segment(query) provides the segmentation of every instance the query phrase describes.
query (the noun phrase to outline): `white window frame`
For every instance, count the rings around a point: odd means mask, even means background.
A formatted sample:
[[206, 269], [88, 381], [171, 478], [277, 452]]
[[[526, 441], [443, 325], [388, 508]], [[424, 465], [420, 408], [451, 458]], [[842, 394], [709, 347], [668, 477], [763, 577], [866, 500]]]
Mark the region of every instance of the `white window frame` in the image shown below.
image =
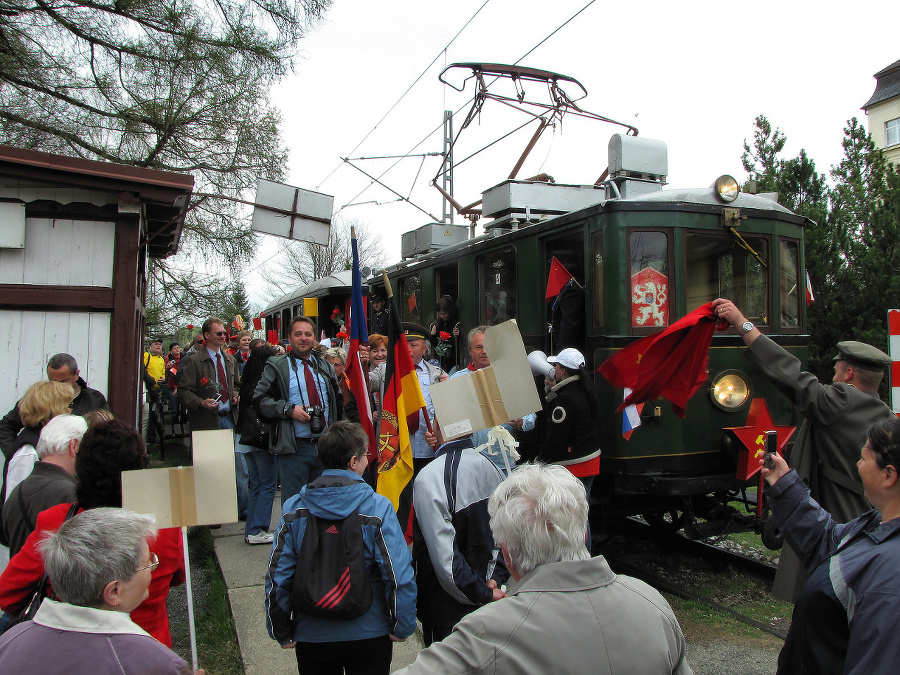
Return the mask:
[[900, 144], [900, 118], [896, 118], [885, 122], [885, 147], [888, 147]]

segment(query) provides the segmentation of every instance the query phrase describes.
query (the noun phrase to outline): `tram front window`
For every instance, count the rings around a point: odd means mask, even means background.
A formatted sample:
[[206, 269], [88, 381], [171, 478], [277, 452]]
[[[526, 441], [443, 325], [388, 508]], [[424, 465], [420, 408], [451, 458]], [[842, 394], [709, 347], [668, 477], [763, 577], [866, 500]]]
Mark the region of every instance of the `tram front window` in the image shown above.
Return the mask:
[[744, 239], [754, 253], [740, 246], [736, 240], [726, 234], [692, 233], [687, 235], [685, 244], [686, 254], [687, 308], [691, 310], [718, 297], [732, 299], [748, 318], [758, 325], [771, 325], [768, 307], [768, 282], [769, 246], [766, 238], [744, 235]]
[[798, 282], [799, 278], [799, 246], [797, 241], [781, 239], [779, 247], [779, 286], [781, 313], [781, 327], [795, 327], [799, 326], [801, 288]]

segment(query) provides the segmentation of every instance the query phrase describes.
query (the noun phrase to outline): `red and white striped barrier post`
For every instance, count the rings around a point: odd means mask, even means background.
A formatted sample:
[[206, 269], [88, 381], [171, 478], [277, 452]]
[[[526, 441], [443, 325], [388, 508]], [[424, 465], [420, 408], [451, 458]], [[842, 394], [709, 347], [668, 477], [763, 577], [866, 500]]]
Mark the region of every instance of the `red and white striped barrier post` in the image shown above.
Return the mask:
[[891, 308], [888, 312], [889, 344], [889, 354], [893, 360], [890, 371], [891, 397], [891, 409], [896, 413], [900, 412], [900, 310]]

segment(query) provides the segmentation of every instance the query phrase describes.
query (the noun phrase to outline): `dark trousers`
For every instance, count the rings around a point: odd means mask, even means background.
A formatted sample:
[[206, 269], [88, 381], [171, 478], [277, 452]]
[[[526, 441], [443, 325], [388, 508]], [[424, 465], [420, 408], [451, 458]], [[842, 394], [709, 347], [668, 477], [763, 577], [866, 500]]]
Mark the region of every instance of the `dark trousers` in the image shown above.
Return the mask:
[[369, 639], [314, 643], [298, 642], [296, 647], [299, 675], [375, 675], [388, 675], [392, 657], [392, 640], [387, 635]]
[[454, 625], [430, 624], [422, 622], [424, 647], [430, 646], [434, 642], [439, 642], [450, 635]]

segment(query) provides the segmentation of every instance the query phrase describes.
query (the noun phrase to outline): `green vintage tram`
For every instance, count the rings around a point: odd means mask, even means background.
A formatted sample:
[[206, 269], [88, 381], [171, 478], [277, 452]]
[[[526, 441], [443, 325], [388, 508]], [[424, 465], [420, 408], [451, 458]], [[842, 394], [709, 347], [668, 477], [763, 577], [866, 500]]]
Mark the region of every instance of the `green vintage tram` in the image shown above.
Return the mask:
[[[435, 302], [446, 294], [457, 300], [462, 335], [473, 327], [516, 319], [527, 349], [553, 353], [569, 345], [583, 351], [590, 371], [634, 339], [657, 332], [697, 307], [718, 297], [729, 297], [767, 335], [806, 362], [804, 228], [810, 223], [767, 196], [740, 193], [733, 178], [722, 176], [705, 189], [664, 189], [668, 169], [665, 143], [637, 137], [631, 129], [610, 139], [608, 170], [593, 185], [559, 185], [546, 175], [527, 180], [506, 180], [484, 192], [481, 201], [459, 210], [487, 220], [481, 237], [463, 226], [434, 222], [402, 236], [403, 261], [387, 269], [404, 320], [429, 326], [435, 319]], [[776, 425], [797, 426], [800, 414], [743, 356], [745, 346], [732, 330], [715, 334], [709, 354], [709, 383], [690, 399], [685, 419], [677, 417], [664, 400], [646, 402], [641, 424], [627, 441], [622, 432], [622, 413], [615, 413], [624, 396], [597, 373], [594, 384], [600, 401], [595, 420], [601, 437], [601, 480], [594, 482], [593, 498], [599, 518], [614, 521], [627, 514], [641, 514], [660, 527], [685, 527], [698, 536], [697, 519], [734, 516], [720, 506], [748, 485], [736, 472], [742, 444], [727, 428], [745, 426], [753, 399], [764, 399]], [[568, 289], [557, 301], [544, 301], [552, 258], [556, 258], [576, 279], [581, 290]], [[513, 74], [519, 78], [542, 78], [556, 88], [565, 77], [527, 69]], [[526, 456], [543, 442], [541, 425], [521, 440]], [[504, 74], [512, 67], [465, 64], [477, 74]], [[343, 289], [327, 289], [329, 307]], [[567, 97], [558, 95], [554, 112], [569, 104]], [[459, 345], [460, 366], [465, 366], [465, 342]], [[270, 312], [288, 314], [287, 308], [272, 306]], [[370, 286], [380, 286], [380, 276], [371, 276]]]
[[[803, 219], [763, 195], [738, 194], [732, 178], [706, 189], [662, 190], [663, 173], [650, 171], [646, 160], [634, 171], [622, 155], [655, 156], [661, 172], [666, 164], [657, 143], [622, 135], [611, 143], [613, 178], [603, 186], [566, 186], [509, 180], [484, 193], [485, 212], [496, 216], [486, 235], [395, 265], [388, 270], [404, 320], [429, 325], [434, 319], [434, 302], [444, 294], [457, 298], [463, 330], [516, 318], [527, 348], [553, 353], [566, 346], [576, 346], [586, 355], [588, 369], [596, 369], [607, 357], [637, 338], [660, 330], [700, 305], [721, 296], [731, 298], [764, 333], [806, 361]], [[710, 350], [708, 387], [691, 398], [684, 420], [676, 416], [664, 400], [648, 402], [642, 413], [643, 424], [626, 441], [622, 432], [622, 414], [614, 412], [624, 398], [601, 375], [594, 376], [599, 402], [596, 421], [602, 438], [601, 479], [593, 494], [617, 515], [639, 513], [661, 523], [660, 514], [670, 514], [667, 523], [694, 522], [692, 516], [709, 517], [712, 507], [745, 486], [735, 475], [740, 442], [724, 429], [745, 425], [753, 398], [764, 398], [776, 424], [797, 425], [798, 413], [743, 356], [744, 344], [733, 331], [715, 336]], [[556, 257], [585, 289], [566, 300], [566, 312], [544, 300], [552, 258]], [[596, 203], [553, 216], [570, 197], [576, 204], [595, 199]], [[540, 430], [524, 443], [540, 444]]]

